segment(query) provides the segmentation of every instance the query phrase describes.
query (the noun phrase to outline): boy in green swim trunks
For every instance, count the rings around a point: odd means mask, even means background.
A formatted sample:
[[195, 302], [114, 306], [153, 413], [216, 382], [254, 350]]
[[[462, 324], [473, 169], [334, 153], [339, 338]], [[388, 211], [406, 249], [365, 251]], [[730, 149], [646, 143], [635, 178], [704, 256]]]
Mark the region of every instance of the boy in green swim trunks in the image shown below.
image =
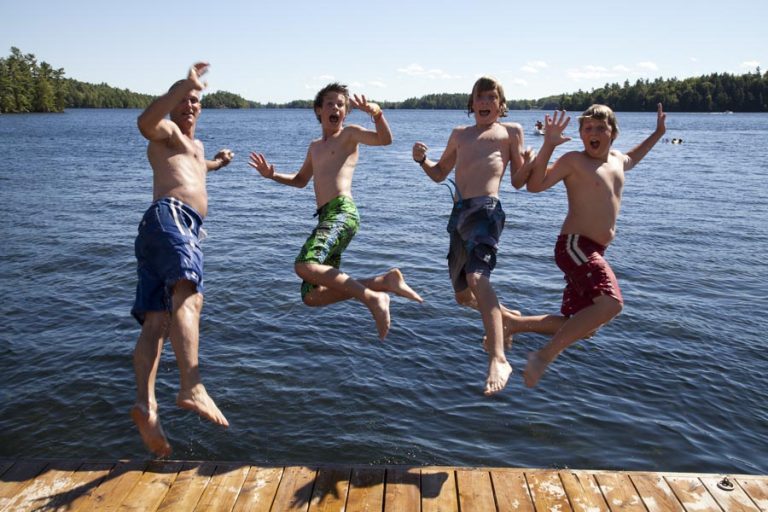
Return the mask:
[[[318, 224], [304, 245], [295, 261], [295, 271], [303, 281], [301, 289], [303, 302], [309, 306], [318, 307], [354, 298], [366, 305], [374, 318], [379, 336], [383, 340], [390, 327], [389, 292], [420, 302], [422, 298], [407, 285], [399, 269], [392, 269], [386, 273], [370, 278], [357, 280], [340, 271], [341, 256], [359, 228], [359, 216], [351, 194], [352, 177], [359, 157], [358, 144], [375, 146], [388, 145], [392, 142], [392, 134], [381, 109], [377, 104], [368, 102], [364, 96], [351, 98], [346, 86], [333, 82], [318, 92], [314, 101], [314, 110], [322, 129], [322, 136], [310, 143], [305, 160], [298, 172], [291, 174], [277, 173], [262, 153], [250, 152], [249, 164], [263, 176], [285, 185], [304, 188], [313, 177], [317, 209]], [[375, 132], [356, 125], [342, 125], [352, 105], [371, 116], [375, 124]]]
[[506, 115], [507, 107], [502, 86], [494, 78], [482, 77], [475, 82], [468, 103], [468, 115], [475, 115], [474, 126], [458, 127], [452, 131], [444, 152], [438, 161], [427, 159], [427, 145], [417, 141], [413, 147], [413, 158], [434, 182], [443, 182], [455, 167], [456, 187], [455, 202], [448, 226], [450, 237], [449, 270], [457, 303], [480, 310], [486, 334], [485, 346], [490, 359], [484, 393], [491, 396], [505, 387], [512, 370], [505, 356], [502, 313], [512, 313], [500, 304], [490, 281], [490, 275], [495, 265], [499, 237], [503, 228], [505, 216], [498, 198], [502, 178], [509, 163], [512, 183], [518, 189], [524, 185], [530, 173], [532, 155], [530, 150], [523, 151], [523, 129], [518, 123], [500, 123], [499, 118]]

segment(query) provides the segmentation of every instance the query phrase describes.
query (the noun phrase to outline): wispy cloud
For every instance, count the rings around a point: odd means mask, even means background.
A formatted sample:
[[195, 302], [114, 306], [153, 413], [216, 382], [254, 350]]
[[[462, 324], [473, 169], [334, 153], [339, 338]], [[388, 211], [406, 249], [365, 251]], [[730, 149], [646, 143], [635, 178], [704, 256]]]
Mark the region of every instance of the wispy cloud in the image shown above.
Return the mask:
[[441, 69], [425, 69], [420, 64], [412, 63], [406, 67], [397, 69], [397, 72], [406, 75], [416, 77], [425, 77], [431, 79], [452, 79], [459, 78], [461, 76], [453, 75]]
[[753, 60], [751, 61], [745, 61], [741, 63], [740, 67], [744, 69], [747, 69], [752, 70], [760, 66], [760, 62], [758, 61]]
[[521, 70], [527, 73], [533, 74], [538, 73], [542, 69], [548, 68], [548, 64], [543, 61], [539, 60], [537, 61], [532, 61], [527, 63], [522, 68], [521, 66]]
[[617, 74], [610, 72], [607, 68], [600, 66], [588, 65], [580, 68], [572, 68], [566, 71], [566, 74], [573, 80], [577, 81], [588, 80], [592, 80], [600, 78], [608, 78], [615, 77]]
[[643, 61], [645, 62], [641, 62], [637, 63], [637, 67], [644, 70], [653, 71], [657, 71], [658, 67], [656, 63], [649, 61]]
[[310, 77], [304, 85], [304, 89], [315, 90], [322, 88], [328, 83], [336, 80], [333, 75], [317, 75], [319, 76]]
[[524, 79], [520, 78], [514, 78], [509, 81], [512, 85], [527, 86], [528, 82]]
[[387, 84], [381, 81], [375, 80], [369, 82], [369, 85], [374, 87], [381, 88], [387, 88]]
[[696, 57], [690, 57], [690, 61], [693, 62], [697, 62], [700, 60]]

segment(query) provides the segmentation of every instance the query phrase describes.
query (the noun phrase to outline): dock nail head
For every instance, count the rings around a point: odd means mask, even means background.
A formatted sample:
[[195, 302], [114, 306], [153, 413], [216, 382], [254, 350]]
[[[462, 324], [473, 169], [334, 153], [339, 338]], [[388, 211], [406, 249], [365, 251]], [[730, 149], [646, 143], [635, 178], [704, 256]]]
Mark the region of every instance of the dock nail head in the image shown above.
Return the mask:
[[733, 491], [734, 489], [734, 485], [731, 481], [727, 476], [724, 476], [717, 484], [718, 488], [719, 488], [725, 491]]

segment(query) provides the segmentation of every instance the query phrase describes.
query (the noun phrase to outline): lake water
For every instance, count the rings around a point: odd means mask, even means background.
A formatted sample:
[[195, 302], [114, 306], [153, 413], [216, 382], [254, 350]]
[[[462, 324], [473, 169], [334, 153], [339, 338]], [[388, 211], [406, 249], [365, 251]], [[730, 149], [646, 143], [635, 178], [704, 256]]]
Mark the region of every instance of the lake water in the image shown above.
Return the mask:
[[[176, 458], [234, 460], [269, 464], [328, 463], [388, 463], [756, 473], [768, 474], [768, 359], [765, 334], [768, 293], [768, 115], [669, 114], [666, 138], [683, 138], [683, 145], [659, 144], [627, 178], [617, 237], [607, 253], [622, 286], [626, 303], [623, 313], [594, 337], [564, 352], [533, 391], [523, 387], [521, 376], [526, 354], [547, 341], [540, 335], [518, 335], [508, 356], [515, 372], [506, 390], [492, 399], [481, 396], [486, 366], [479, 313], [455, 305], [445, 263], [450, 196], [446, 188], [430, 181], [411, 159], [410, 147], [417, 139], [429, 144], [433, 158], [441, 153], [452, 127], [472, 121], [459, 111], [387, 111], [396, 140], [390, 147], [362, 148], [353, 191], [362, 219], [361, 229], [345, 255], [343, 268], [355, 277], [371, 276], [397, 264], [426, 301], [423, 305], [393, 298], [391, 335], [381, 343], [367, 309], [353, 301], [315, 310], [302, 305], [292, 261], [314, 224], [312, 186], [299, 190], [265, 180], [246, 165], [248, 150], [263, 150], [281, 172], [297, 171], [319, 126], [310, 110], [204, 111], [197, 130], [211, 157], [220, 147], [231, 147], [238, 156], [228, 168], [210, 175], [205, 304], [201, 325], [201, 367], [205, 384], [233, 426], [221, 430], [174, 406], [179, 376], [167, 343], [157, 383], [160, 412]], [[73, 110], [57, 115], [0, 115], [0, 262], [0, 457], [142, 458], [147, 455], [128, 414], [135, 392], [131, 354], [140, 329], [129, 314], [135, 287], [134, 237], [141, 215], [151, 201], [151, 174], [135, 121], [139, 111]], [[492, 281], [502, 302], [527, 314], [558, 312], [563, 282], [551, 253], [567, 205], [563, 185], [537, 195], [513, 190], [506, 175], [500, 196], [508, 216]], [[620, 113], [617, 148], [627, 151], [654, 130], [655, 114]], [[538, 112], [512, 112], [509, 118], [526, 126], [526, 143], [538, 148], [542, 139], [531, 135]], [[349, 121], [370, 126], [368, 118], [355, 111]], [[574, 140], [558, 151], [580, 148]]]

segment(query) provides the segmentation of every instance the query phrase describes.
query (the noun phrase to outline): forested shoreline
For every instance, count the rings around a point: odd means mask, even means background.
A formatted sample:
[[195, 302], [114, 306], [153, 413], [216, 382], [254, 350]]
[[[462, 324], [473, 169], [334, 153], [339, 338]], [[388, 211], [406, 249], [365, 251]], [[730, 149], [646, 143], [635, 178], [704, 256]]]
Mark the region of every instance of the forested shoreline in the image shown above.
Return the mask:
[[[617, 111], [655, 111], [657, 103], [662, 102], [666, 112], [768, 112], [768, 72], [762, 73], [759, 67], [753, 72], [742, 74], [717, 73], [684, 79], [670, 79], [638, 80], [633, 84], [627, 80], [622, 84], [615, 83], [591, 90], [550, 96], [534, 100], [508, 99], [508, 107], [513, 110], [548, 110], [561, 109], [580, 111], [595, 103], [606, 104]], [[55, 68], [44, 61], [38, 62], [34, 54], [23, 54], [18, 48], [12, 47], [10, 55], [0, 59], [0, 113], [62, 112], [67, 108], [145, 108], [155, 97], [104, 84], [92, 84], [65, 77], [63, 68]], [[451, 109], [466, 110], [468, 92], [430, 94], [397, 102], [379, 101], [384, 109]], [[203, 95], [202, 102], [203, 108], [312, 108], [312, 100], [296, 100], [285, 103], [261, 103], [247, 100], [236, 94], [223, 90]]]

